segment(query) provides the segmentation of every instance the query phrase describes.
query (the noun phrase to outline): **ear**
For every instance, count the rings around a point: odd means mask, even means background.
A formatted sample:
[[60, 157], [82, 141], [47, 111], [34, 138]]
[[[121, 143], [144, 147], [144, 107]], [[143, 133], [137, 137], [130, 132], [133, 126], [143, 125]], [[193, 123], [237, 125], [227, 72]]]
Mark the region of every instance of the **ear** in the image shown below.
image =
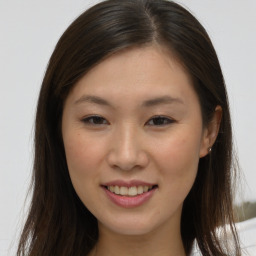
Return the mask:
[[218, 134], [222, 116], [222, 110], [221, 106], [218, 105], [215, 109], [215, 111], [212, 119], [209, 123], [204, 129], [202, 137], [200, 152], [200, 158], [201, 158], [207, 155], [210, 151], [209, 151], [215, 142], [216, 139]]

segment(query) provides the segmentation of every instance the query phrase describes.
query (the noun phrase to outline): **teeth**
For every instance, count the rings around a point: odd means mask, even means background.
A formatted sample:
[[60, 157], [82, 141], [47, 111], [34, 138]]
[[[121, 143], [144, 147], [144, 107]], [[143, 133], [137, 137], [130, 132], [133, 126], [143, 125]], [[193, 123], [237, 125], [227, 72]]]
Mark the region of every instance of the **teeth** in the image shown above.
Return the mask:
[[144, 186], [143, 188], [143, 192], [147, 192], [149, 188], [148, 186]]
[[129, 187], [130, 188], [122, 186], [121, 187], [117, 186], [108, 186], [107, 189], [112, 192], [118, 195], [127, 196], [136, 196], [143, 193], [148, 192], [154, 186], [141, 186], [135, 187], [137, 186]]
[[138, 195], [139, 194], [142, 194], [143, 192], [143, 186], [139, 186], [137, 190]]
[[127, 195], [128, 193], [128, 188], [126, 187], [120, 187], [120, 195]]
[[116, 194], [120, 194], [120, 190], [118, 186], [115, 186], [114, 189], [114, 193]]
[[131, 196], [136, 196], [138, 194], [137, 189], [136, 187], [130, 187], [128, 190], [128, 195]]

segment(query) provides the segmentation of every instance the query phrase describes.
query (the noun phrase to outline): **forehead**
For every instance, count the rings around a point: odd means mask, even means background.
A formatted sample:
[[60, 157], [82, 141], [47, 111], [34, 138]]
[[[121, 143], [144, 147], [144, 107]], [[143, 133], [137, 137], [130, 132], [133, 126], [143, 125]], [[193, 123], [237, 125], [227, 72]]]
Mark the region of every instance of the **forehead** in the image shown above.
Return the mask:
[[164, 95], [168, 95], [175, 98], [191, 97], [191, 94], [195, 94], [190, 77], [180, 63], [169, 53], [158, 47], [152, 46], [128, 49], [119, 52], [109, 57], [90, 70], [87, 74], [79, 80], [72, 90], [68, 98], [72, 98], [74, 102], [83, 94], [95, 95], [101, 97], [106, 97], [112, 101], [123, 99], [139, 101], [144, 98], [160, 97]]

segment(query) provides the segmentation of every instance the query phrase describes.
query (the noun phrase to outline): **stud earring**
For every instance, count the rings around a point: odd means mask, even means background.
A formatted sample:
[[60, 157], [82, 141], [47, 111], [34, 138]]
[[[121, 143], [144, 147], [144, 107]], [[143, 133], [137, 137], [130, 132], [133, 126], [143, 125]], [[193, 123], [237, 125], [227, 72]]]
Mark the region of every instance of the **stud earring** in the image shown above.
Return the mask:
[[208, 149], [208, 153], [211, 153], [212, 149], [212, 147], [209, 147]]

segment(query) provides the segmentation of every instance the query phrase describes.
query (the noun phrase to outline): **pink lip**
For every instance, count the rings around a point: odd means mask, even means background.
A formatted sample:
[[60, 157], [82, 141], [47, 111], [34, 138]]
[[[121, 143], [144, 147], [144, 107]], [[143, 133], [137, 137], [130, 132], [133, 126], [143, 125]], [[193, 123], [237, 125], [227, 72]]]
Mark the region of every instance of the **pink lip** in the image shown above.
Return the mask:
[[115, 204], [121, 207], [126, 208], [132, 208], [140, 206], [147, 202], [153, 195], [155, 193], [156, 189], [157, 188], [154, 188], [151, 190], [147, 192], [145, 192], [136, 196], [130, 197], [131, 196], [126, 196], [118, 195], [110, 191], [104, 186], [102, 186], [108, 198]]
[[104, 186], [120, 186], [118, 187], [122, 186], [126, 187], [139, 186], [152, 186], [157, 184], [155, 184], [146, 182], [138, 180], [122, 181], [124, 180], [116, 180], [102, 184]]

